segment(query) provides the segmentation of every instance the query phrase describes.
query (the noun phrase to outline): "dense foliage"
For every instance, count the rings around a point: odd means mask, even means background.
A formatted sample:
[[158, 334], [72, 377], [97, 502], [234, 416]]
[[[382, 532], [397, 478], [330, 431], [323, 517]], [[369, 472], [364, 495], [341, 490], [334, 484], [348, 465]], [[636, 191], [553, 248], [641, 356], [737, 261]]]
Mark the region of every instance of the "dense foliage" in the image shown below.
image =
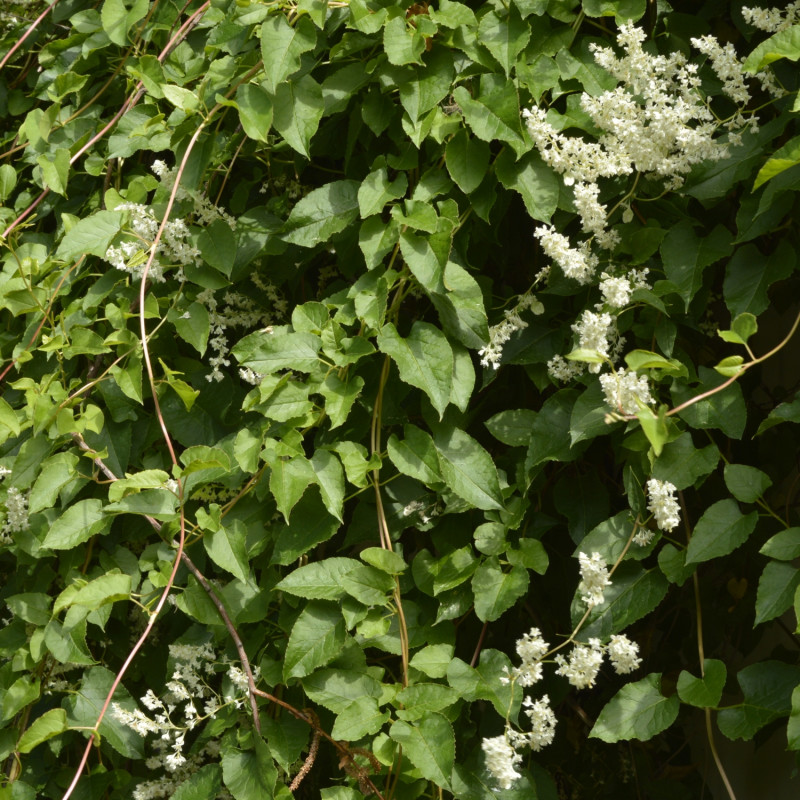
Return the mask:
[[652, 0], [343, 1], [64, 0], [11, 2], [0, 13], [0, 475], [0, 657], [0, 754], [6, 767], [0, 798], [325, 798], [461, 798], [699, 797], [706, 782], [736, 793], [736, 741], [787, 750], [773, 774], [789, 783], [800, 746], [798, 427], [796, 204], [800, 158], [799, 102], [800, 8], [750, 9], [715, 0], [692, 4], [691, 15]]

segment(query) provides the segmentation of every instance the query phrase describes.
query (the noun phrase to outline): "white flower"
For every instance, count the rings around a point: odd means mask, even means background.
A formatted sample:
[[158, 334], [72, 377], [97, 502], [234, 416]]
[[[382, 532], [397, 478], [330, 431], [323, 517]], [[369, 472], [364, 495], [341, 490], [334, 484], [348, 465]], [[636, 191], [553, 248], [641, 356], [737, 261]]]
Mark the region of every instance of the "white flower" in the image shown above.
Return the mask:
[[616, 372], [604, 374], [598, 377], [608, 405], [626, 415], [635, 415], [640, 409], [639, 403], [645, 404], [651, 404], [655, 402], [650, 393], [648, 381], [646, 375], [638, 376], [635, 372], [621, 369]]
[[510, 745], [505, 736], [501, 736], [483, 739], [482, 747], [485, 756], [487, 769], [498, 783], [501, 789], [510, 789], [515, 781], [523, 776], [513, 768], [522, 761], [522, 756]]
[[639, 649], [637, 644], [628, 639], [623, 633], [619, 635], [612, 635], [607, 648], [608, 655], [613, 667], [618, 674], [627, 674], [635, 670], [641, 664], [641, 660], [638, 656]]
[[533, 751], [538, 752], [544, 747], [552, 743], [556, 724], [556, 717], [549, 705], [549, 695], [544, 695], [540, 700], [534, 701], [529, 697], [525, 697], [523, 704], [525, 712], [532, 724], [532, 730], [526, 734], [527, 743]]
[[644, 547], [648, 546], [653, 540], [655, 536], [654, 532], [645, 528], [639, 528], [633, 538], [633, 542], [638, 545]]
[[23, 493], [15, 487], [8, 488], [5, 502], [6, 510], [6, 519], [1, 532], [6, 536], [11, 533], [27, 530], [29, 526], [28, 511], [28, 492]]
[[582, 579], [578, 587], [582, 600], [590, 607], [604, 603], [604, 589], [611, 584], [605, 561], [599, 552], [593, 552], [591, 557], [580, 551], [579, 556], [580, 570]]
[[555, 673], [566, 677], [570, 684], [580, 689], [593, 686], [603, 659], [603, 648], [598, 639], [594, 638], [589, 640], [589, 645], [575, 645], [569, 656], [568, 660], [561, 654], [555, 655], [555, 661], [559, 666]]
[[[578, 336], [578, 347], [582, 349], [593, 350], [597, 352], [604, 358], [610, 358], [611, 339], [615, 332], [614, 320], [609, 313], [595, 313], [585, 309], [579, 321], [572, 325], [572, 329]], [[600, 371], [602, 364], [589, 364], [589, 370], [596, 373]]]
[[488, 344], [479, 350], [480, 362], [483, 367], [491, 367], [498, 370], [501, 361], [503, 345], [509, 340], [514, 333], [528, 327], [527, 323], [519, 316], [522, 311], [528, 310], [537, 315], [543, 313], [544, 307], [541, 302], [536, 299], [534, 295], [529, 293], [519, 296], [517, 304], [512, 308], [505, 311], [503, 320], [489, 329], [490, 340]]
[[556, 232], [555, 228], [551, 226], [539, 226], [534, 232], [534, 236], [538, 239], [546, 255], [560, 267], [566, 276], [574, 279], [583, 284], [589, 283], [598, 263], [598, 257], [591, 253], [589, 242], [584, 242], [576, 249], [571, 247], [569, 239], [562, 234]]
[[567, 382], [581, 375], [584, 371], [584, 364], [576, 361], [568, 361], [559, 355], [554, 355], [547, 363], [548, 373], [554, 381]]
[[240, 689], [242, 691], [249, 691], [249, 682], [247, 677], [243, 670], [235, 666], [231, 666], [228, 671], [228, 676], [236, 688]]
[[599, 285], [605, 303], [613, 308], [623, 308], [629, 303], [632, 291], [632, 286], [627, 278], [609, 276], [606, 272], [601, 274], [602, 279]]
[[672, 483], [651, 478], [647, 483], [647, 488], [650, 500], [647, 507], [655, 516], [655, 520], [659, 530], [670, 531], [680, 523], [680, 511], [678, 503], [674, 495], [676, 488]]
[[769, 9], [745, 7], [741, 9], [744, 20], [749, 24], [761, 30], [771, 33], [776, 33], [800, 22], [800, 2], [790, 2], [785, 8], [774, 7]]
[[513, 670], [513, 677], [524, 687], [531, 686], [542, 678], [542, 667], [541, 660], [549, 649], [549, 644], [542, 638], [540, 630], [534, 627], [529, 632], [524, 634], [516, 643], [516, 649], [522, 663], [519, 667]]

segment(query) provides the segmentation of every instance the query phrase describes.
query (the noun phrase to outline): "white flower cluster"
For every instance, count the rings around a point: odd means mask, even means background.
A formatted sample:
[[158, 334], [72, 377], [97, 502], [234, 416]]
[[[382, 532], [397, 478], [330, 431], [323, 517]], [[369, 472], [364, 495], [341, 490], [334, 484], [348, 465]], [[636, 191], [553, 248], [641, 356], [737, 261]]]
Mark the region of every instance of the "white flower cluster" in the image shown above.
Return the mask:
[[[199, 192], [190, 190], [180, 184], [174, 197], [178, 201], [192, 200], [193, 206], [192, 215], [200, 225], [207, 226], [216, 220], [220, 219], [226, 222], [232, 230], [236, 230], [236, 223], [234, 218], [222, 209], [213, 204], [206, 196]], [[169, 169], [164, 161], [156, 160], [152, 166], [152, 170], [159, 178], [162, 185], [167, 191], [171, 191], [174, 186], [177, 168]]]
[[[116, 268], [129, 273], [137, 278], [141, 278], [153, 242], [155, 238], [160, 224], [151, 207], [134, 203], [123, 203], [114, 210], [129, 212], [130, 233], [136, 238], [121, 242], [118, 246], [111, 246], [106, 250], [105, 259]], [[165, 227], [156, 252], [156, 256], [148, 272], [149, 279], [155, 282], [165, 282], [164, 269], [166, 264], [179, 266], [178, 279], [182, 279], [182, 266], [195, 262], [200, 255], [199, 250], [191, 244], [189, 227], [183, 219], [175, 219], [168, 222]]]
[[[551, 707], [548, 695], [543, 695], [538, 701], [526, 695], [523, 700], [523, 709], [532, 726], [528, 732], [515, 730], [507, 723], [503, 735], [484, 739], [482, 743], [487, 769], [501, 789], [509, 789], [522, 775], [515, 769], [522, 761], [524, 747], [537, 752], [553, 742], [557, 720]], [[571, 685], [577, 688], [585, 688], [593, 686], [606, 653], [617, 675], [627, 674], [639, 667], [638, 645], [622, 634], [612, 635], [607, 645], [603, 645], [599, 639], [592, 637], [587, 644], [575, 644], [568, 658], [560, 654], [555, 655], [554, 660], [557, 665], [556, 674], [566, 677]], [[542, 662], [550, 650], [539, 629], [533, 628], [517, 641], [516, 649], [521, 661], [520, 666], [510, 670], [507, 678], [500, 678], [503, 683], [519, 682], [521, 686], [528, 687], [542, 679]], [[600, 568], [597, 563], [599, 556], [595, 553], [590, 560], [591, 564], [583, 574], [591, 582], [606, 585], [605, 564]]]
[[612, 635], [608, 645], [603, 645], [598, 638], [590, 638], [587, 644], [575, 644], [568, 658], [560, 654], [556, 655], [554, 659], [558, 665], [556, 673], [567, 678], [570, 684], [578, 689], [589, 688], [593, 686], [602, 663], [604, 654], [608, 655], [611, 664], [617, 674], [627, 674], [635, 670], [642, 661], [638, 656], [638, 645], [623, 634]]
[[[645, 32], [631, 24], [622, 24], [616, 40], [622, 52], [618, 56], [612, 48], [593, 45], [594, 60], [618, 81], [618, 86], [597, 96], [581, 94], [581, 107], [601, 133], [594, 142], [579, 135], [566, 135], [551, 123], [545, 110], [537, 107], [522, 112], [530, 135], [543, 160], [563, 177], [564, 184], [572, 188], [574, 204], [587, 240], [574, 245], [567, 236], [544, 224], [533, 231], [547, 257], [568, 277], [584, 285], [592, 282], [600, 259], [591, 251], [594, 244], [610, 252], [619, 242], [618, 232], [609, 229], [608, 207], [600, 201], [600, 179], [638, 175], [663, 181], [666, 189], [678, 189], [694, 165], [725, 158], [730, 144], [740, 144], [742, 130], [756, 128], [755, 117], [746, 119], [742, 112], [750, 97], [741, 65], [732, 47], [707, 36], [693, 41], [723, 83], [723, 91], [740, 106], [726, 123], [716, 119], [702, 91], [697, 64], [690, 63], [681, 51], [661, 56], [644, 51]], [[580, 348], [597, 351], [603, 358], [613, 361], [621, 346], [612, 315], [629, 304], [633, 290], [646, 285], [646, 270], [625, 275], [602, 273], [599, 281], [603, 302], [596, 307], [598, 314], [587, 310], [573, 326]], [[548, 372], [554, 381], [568, 381], [583, 373], [585, 367], [556, 356], [548, 362]], [[633, 219], [629, 196], [625, 196], [613, 209], [621, 209], [623, 225]], [[603, 364], [590, 364], [589, 371], [599, 373]], [[772, 79], [767, 74], [757, 76], [763, 83]]]
[[753, 7], [745, 7], [741, 9], [744, 20], [752, 26], [769, 33], [775, 33], [800, 23], [800, 0], [788, 4], [783, 8], [774, 7], [768, 9]]
[[599, 380], [607, 403], [615, 410], [627, 415], [636, 415], [640, 409], [640, 403], [646, 405], [656, 402], [651, 394], [647, 377], [625, 369], [621, 369], [615, 372], [600, 375]]
[[[262, 300], [272, 305], [270, 310], [259, 307], [253, 299], [238, 292], [226, 291], [223, 297], [224, 305], [221, 305], [212, 289], [206, 289], [197, 295], [196, 300], [207, 308], [209, 315], [210, 332], [209, 345], [213, 352], [209, 359], [211, 371], [206, 377], [208, 381], [221, 381], [224, 376], [221, 367], [230, 365], [228, 345], [226, 331], [233, 326], [249, 329], [260, 327], [270, 329], [270, 322], [283, 317], [287, 313], [288, 305], [271, 283], [265, 282], [254, 272], [250, 279], [263, 293]], [[240, 371], [240, 377], [247, 382], [256, 385], [260, 383], [262, 376], [255, 371]]]
[[[3, 503], [5, 507], [5, 518], [0, 529], [0, 545], [9, 545], [13, 543], [13, 533], [29, 529], [28, 505], [29, 492], [23, 492], [15, 487], [9, 487], [6, 493], [6, 497]], [[12, 471], [0, 466], [0, 481]]]
[[489, 343], [479, 350], [480, 362], [482, 366], [498, 369], [501, 361], [503, 345], [509, 340], [514, 332], [524, 329], [529, 325], [519, 316], [523, 311], [529, 310], [534, 314], [541, 314], [544, 310], [543, 305], [530, 292], [518, 297], [518, 301], [514, 307], [505, 311], [503, 320], [489, 329]]
[[593, 552], [591, 556], [587, 556], [584, 552], [579, 552], [579, 558], [581, 581], [578, 587], [582, 599], [589, 608], [600, 605], [604, 602], [604, 589], [612, 584], [605, 561], [599, 552]]
[[556, 232], [555, 227], [551, 226], [540, 226], [534, 230], [534, 235], [539, 241], [546, 255], [559, 266], [566, 276], [574, 279], [583, 285], [589, 283], [600, 260], [591, 252], [589, 242], [584, 242], [577, 249], [571, 247], [569, 239], [565, 236]]
[[[224, 705], [231, 704], [241, 708], [248, 689], [248, 682], [242, 670], [232, 665], [228, 668], [228, 675], [235, 692], [222, 697], [208, 685], [208, 676], [215, 674], [216, 655], [209, 642], [201, 645], [173, 644], [168, 647], [173, 664], [172, 676], [166, 685], [167, 693], [160, 699], [151, 688], [141, 699], [141, 703], [152, 713], [150, 717], [138, 708], [131, 711], [123, 708], [117, 703], [112, 703], [112, 715], [144, 738], [151, 733], [156, 735], [153, 745], [156, 753], [146, 760], [146, 766], [153, 771], [164, 769], [165, 775], [139, 784], [133, 792], [133, 800], [148, 800], [171, 797], [179, 785], [207, 759], [218, 755], [218, 742], [208, 742], [198, 753], [185, 753], [186, 735], [205, 719], [213, 718]], [[178, 722], [174, 721], [179, 708], [182, 719]], [[202, 714], [197, 708], [202, 703]]]
[[646, 483], [649, 497], [648, 510], [654, 514], [657, 527], [662, 530], [669, 532], [680, 523], [680, 508], [675, 496], [676, 488], [671, 482], [651, 479]]

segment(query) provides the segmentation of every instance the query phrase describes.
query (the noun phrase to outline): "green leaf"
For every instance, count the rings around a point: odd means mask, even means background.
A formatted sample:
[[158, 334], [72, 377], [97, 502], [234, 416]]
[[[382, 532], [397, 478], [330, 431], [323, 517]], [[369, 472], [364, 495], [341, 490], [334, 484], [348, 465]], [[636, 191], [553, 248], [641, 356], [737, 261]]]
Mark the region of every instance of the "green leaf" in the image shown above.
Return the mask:
[[432, 438], [425, 432], [413, 425], [404, 425], [404, 439], [400, 440], [394, 433], [387, 440], [387, 451], [390, 459], [397, 469], [404, 474], [416, 479], [428, 486], [433, 486], [442, 482], [442, 478], [436, 449]]
[[193, 302], [181, 315], [172, 309], [168, 317], [175, 326], [177, 334], [185, 341], [197, 350], [200, 355], [204, 354], [206, 350], [210, 331], [210, 325], [208, 309], [201, 303]]
[[702, 708], [714, 708], [719, 705], [721, 697], [727, 678], [727, 670], [724, 662], [714, 659], [704, 659], [703, 666], [703, 678], [697, 678], [683, 669], [678, 677], [677, 688], [678, 695], [682, 701], [691, 705]]
[[472, 578], [472, 588], [475, 598], [475, 614], [482, 622], [492, 622], [499, 618], [503, 613], [513, 607], [520, 598], [527, 592], [529, 581], [528, 570], [520, 566], [514, 566], [507, 572], [503, 571], [496, 557], [491, 557], [478, 567]]
[[21, 753], [28, 753], [41, 743], [67, 730], [67, 723], [66, 712], [60, 708], [54, 708], [47, 711], [35, 720], [25, 731], [18, 741], [16, 749]]
[[283, 12], [269, 16], [261, 26], [261, 50], [264, 67], [266, 89], [273, 94], [277, 92], [279, 85], [300, 69], [302, 54], [315, 48], [317, 34], [313, 23], [306, 17], [300, 17], [294, 27], [289, 24]]
[[455, 738], [452, 727], [445, 717], [437, 713], [428, 713], [414, 724], [399, 720], [394, 723], [389, 732], [389, 736], [403, 747], [404, 754], [419, 771], [424, 778], [447, 790], [450, 788], [450, 779], [455, 759]]
[[337, 714], [341, 714], [357, 700], [363, 697], [378, 699], [382, 698], [383, 690], [382, 684], [368, 673], [346, 669], [323, 668], [302, 679], [301, 683], [305, 692], [311, 700]]
[[53, 153], [43, 154], [37, 157], [37, 162], [42, 171], [43, 182], [45, 187], [61, 195], [65, 195], [70, 163], [70, 154], [68, 149], [62, 148], [58, 148]]
[[570, 440], [573, 445], [584, 440], [589, 440], [605, 434], [610, 430], [610, 425], [606, 421], [609, 410], [601, 385], [596, 381], [591, 383], [575, 402], [571, 414], [569, 426]]
[[405, 196], [408, 183], [405, 173], [400, 173], [393, 181], [389, 181], [387, 167], [383, 167], [370, 173], [359, 186], [357, 197], [360, 214], [362, 218], [380, 213], [388, 201]]
[[764, 67], [782, 58], [786, 58], [792, 61], [797, 61], [800, 56], [800, 26], [794, 25], [775, 34], [757, 46], [744, 62], [743, 69], [747, 72], [756, 73], [764, 69]]
[[765, 420], [762, 421], [755, 435], [759, 435], [770, 428], [783, 422], [800, 422], [800, 397], [790, 402], [781, 403], [772, 410]]
[[0, 166], [0, 203], [5, 201], [10, 195], [16, 186], [17, 180], [16, 169], [10, 164], [7, 163]]
[[229, 525], [225, 526], [221, 525], [215, 530], [205, 532], [203, 536], [204, 548], [211, 559], [220, 567], [226, 570], [243, 582], [248, 582], [250, 572], [246, 549], [247, 530], [241, 521], [235, 520]]
[[265, 142], [268, 140], [268, 135], [273, 119], [273, 104], [270, 95], [260, 86], [256, 84], [243, 84], [238, 87], [236, 94], [236, 101], [243, 130], [250, 138]]
[[789, 276], [794, 270], [796, 259], [794, 251], [786, 240], [781, 240], [776, 249], [766, 258], [752, 243], [738, 248], [727, 264], [723, 290], [726, 303], [732, 315], [736, 316], [748, 312], [757, 316], [769, 307], [768, 289], [772, 284]]
[[432, 678], [443, 678], [447, 673], [447, 668], [453, 659], [454, 649], [453, 645], [445, 644], [438, 644], [434, 645], [428, 645], [415, 653], [410, 662], [410, 666], [419, 671]]
[[337, 740], [356, 741], [366, 736], [376, 734], [390, 718], [389, 712], [380, 712], [377, 699], [373, 697], [358, 697], [338, 714], [330, 734]]
[[720, 731], [730, 739], [740, 739], [749, 740], [762, 728], [774, 720], [789, 715], [791, 708], [791, 699], [793, 691], [800, 682], [800, 667], [781, 662], [768, 660], [753, 664], [741, 670], [736, 677], [744, 696], [743, 702], [735, 707], [723, 709], [718, 713], [717, 721]]
[[274, 126], [292, 148], [302, 156], [310, 158], [310, 148], [311, 140], [317, 130], [324, 111], [324, 103], [321, 86], [309, 75], [278, 85], [274, 103], [273, 122]]
[[222, 771], [219, 764], [214, 763], [205, 765], [183, 782], [172, 795], [171, 800], [206, 800], [217, 796], [221, 787]]
[[653, 466], [652, 476], [659, 480], [671, 482], [680, 491], [693, 485], [702, 477], [711, 473], [715, 469], [720, 457], [718, 449], [713, 443], [699, 450], [695, 448], [691, 434], [687, 432], [667, 444]]
[[346, 575], [362, 565], [356, 560], [350, 558], [334, 557], [302, 566], [295, 570], [276, 585], [274, 590], [287, 592], [294, 595], [310, 599], [321, 599], [336, 600], [342, 598], [345, 593], [342, 582]]
[[316, 483], [318, 484], [323, 501], [329, 513], [339, 521], [343, 521], [342, 510], [345, 491], [344, 480], [344, 474], [340, 460], [330, 451], [317, 449], [311, 459], [311, 464], [314, 470]]
[[398, 718], [408, 721], [417, 720], [431, 712], [436, 712], [447, 708], [460, 700], [460, 694], [450, 686], [434, 683], [415, 683], [405, 688], [397, 694], [395, 701], [403, 705], [397, 711]]
[[[668, 582], [659, 569], [644, 569], [632, 562], [625, 562], [616, 570], [611, 586], [604, 590], [605, 602], [593, 608], [584, 627], [581, 632], [583, 636], [604, 638], [622, 631], [657, 607], [665, 597], [669, 588]], [[583, 616], [585, 605], [577, 594], [572, 606], [572, 617], [574, 624]]]
[[101, 210], [77, 222], [66, 234], [62, 240], [56, 252], [56, 258], [69, 262], [74, 260], [79, 256], [85, 253], [100, 257], [104, 256], [113, 239], [121, 229], [124, 215], [120, 212]]
[[760, 169], [755, 179], [753, 186], [754, 191], [762, 185], [786, 170], [800, 163], [800, 136], [792, 139], [776, 151]]
[[415, 321], [407, 338], [402, 338], [393, 324], [389, 323], [380, 330], [377, 339], [379, 349], [391, 357], [396, 364], [402, 381], [424, 391], [441, 418], [450, 400], [451, 382], [454, 365], [453, 351], [445, 335], [436, 326], [420, 321]]
[[765, 492], [772, 484], [771, 478], [762, 471], [752, 466], [734, 464], [726, 464], [724, 471], [725, 486], [738, 501], [751, 503], [763, 496]]
[[198, 110], [200, 103], [199, 99], [195, 93], [185, 88], [170, 84], [165, 84], [160, 87], [166, 99], [177, 108], [182, 110], [188, 114], [191, 114]]
[[678, 293], [684, 301], [686, 310], [701, 285], [703, 272], [707, 267], [728, 255], [732, 248], [730, 232], [721, 225], [716, 226], [711, 232], [701, 236], [696, 233], [691, 222], [684, 221], [670, 229], [660, 246], [666, 278], [678, 287]]
[[221, 759], [222, 775], [224, 783], [235, 800], [268, 800], [272, 799], [277, 776], [277, 771], [268, 747], [260, 736], [254, 735], [254, 749], [242, 751], [232, 747], [223, 747]]
[[280, 236], [287, 242], [305, 247], [313, 247], [326, 241], [352, 223], [358, 217], [358, 190], [360, 185], [357, 181], [342, 180], [329, 183], [309, 193], [294, 206]]
[[625, 685], [604, 707], [591, 731], [589, 736], [611, 743], [633, 739], [646, 741], [670, 727], [677, 717], [680, 704], [677, 696], [665, 697], [661, 692], [661, 673], [652, 673], [642, 680]]
[[792, 605], [797, 588], [800, 584], [800, 570], [785, 562], [771, 560], [766, 565], [760, 577], [758, 587], [755, 606], [755, 626], [780, 616]]
[[398, 553], [378, 547], [367, 547], [359, 553], [359, 557], [368, 564], [390, 575], [397, 575], [405, 571], [408, 566], [402, 556]]
[[557, 206], [560, 190], [561, 181], [558, 175], [545, 164], [537, 152], [532, 152], [515, 161], [511, 151], [506, 149], [496, 158], [495, 167], [497, 177], [504, 186], [517, 192], [522, 198], [529, 215], [535, 220], [549, 222]]
[[37, 701], [40, 695], [40, 680], [32, 680], [27, 674], [13, 681], [10, 685], [5, 687], [2, 698], [0, 702], [1, 708], [0, 720], [5, 721], [11, 719], [24, 708]]
[[[70, 727], [94, 728], [107, 696], [116, 677], [114, 673], [104, 667], [96, 666], [85, 670], [79, 687], [75, 693], [67, 697], [62, 704], [67, 713], [67, 720]], [[107, 742], [126, 759], [142, 759], [144, 755], [143, 741], [142, 737], [120, 721], [112, 713], [106, 713], [99, 727], [99, 732], [103, 742]], [[124, 686], [118, 686], [114, 694], [114, 701], [127, 711], [132, 713], [137, 707], [135, 702]]]
[[647, 369], [656, 369], [660, 370], [664, 373], [681, 374], [687, 375], [686, 367], [681, 363], [675, 359], [667, 359], [660, 355], [651, 351], [640, 349], [629, 351], [625, 356], [626, 363], [631, 370], [636, 371]]
[[474, 669], [458, 658], [453, 658], [447, 670], [447, 679], [449, 684], [459, 692], [464, 700], [471, 703], [479, 699], [490, 701], [497, 712], [504, 719], [507, 715], [512, 720], [516, 720], [522, 699], [522, 689], [518, 686], [503, 682], [512, 666], [507, 656], [493, 649], [485, 649], [481, 651], [478, 667]]
[[760, 553], [771, 558], [785, 561], [789, 561], [794, 559], [800, 557], [800, 527], [792, 527], [780, 532], [769, 539], [760, 549]]
[[796, 686], [792, 693], [791, 702], [791, 711], [787, 727], [788, 750], [796, 750], [800, 749], [800, 686]]
[[718, 331], [718, 335], [724, 340], [733, 343], [744, 345], [752, 335], [756, 333], [758, 329], [756, 317], [752, 314], [748, 313], [744, 313], [736, 317], [732, 324], [732, 329], [728, 331]]
[[500, 15], [495, 11], [491, 11], [482, 17], [479, 25], [478, 34], [480, 43], [488, 49], [502, 67], [507, 77], [510, 77], [512, 68], [516, 61], [517, 57], [527, 44], [531, 35], [530, 26], [523, 21], [516, 8], [512, 6], [510, 10]]
[[536, 417], [536, 412], [529, 409], [511, 409], [499, 412], [485, 422], [487, 429], [497, 440], [512, 447], [519, 446], [527, 446], [530, 440], [533, 423]]
[[582, 0], [583, 10], [588, 17], [616, 16], [617, 21], [622, 22], [638, 21], [646, 13], [646, 0]]
[[399, 84], [399, 95], [401, 104], [414, 124], [450, 94], [454, 73], [453, 57], [450, 50], [436, 48], [427, 55], [424, 66], [414, 68], [414, 77]]
[[407, 24], [406, 19], [402, 16], [393, 16], [384, 27], [383, 42], [383, 48], [390, 63], [399, 66], [416, 63], [421, 63], [421, 55], [425, 48], [425, 40], [415, 26]]
[[661, 455], [662, 451], [669, 440], [669, 427], [666, 416], [666, 406], [661, 406], [657, 414], [651, 409], [646, 406], [642, 406], [636, 416], [647, 439], [650, 443], [657, 458]]
[[50, 527], [43, 541], [41, 546], [54, 550], [64, 550], [71, 549], [86, 541], [96, 534], [108, 528], [110, 524], [110, 518], [105, 516], [102, 501], [93, 498], [78, 501], [64, 511], [61, 515]]
[[[117, 570], [98, 577], [78, 589], [70, 599], [69, 606], [82, 606], [91, 610], [95, 610], [106, 604], [130, 598], [132, 584], [130, 575], [121, 573]], [[64, 606], [59, 606], [58, 601], [54, 607], [54, 613], [58, 613]]]
[[[735, 439], [741, 438], [747, 421], [747, 412], [741, 388], [737, 382], [725, 389], [702, 400], [693, 403], [679, 412], [680, 418], [696, 429], [717, 428], [723, 431], [725, 435]], [[714, 371], [705, 367], [700, 367], [698, 371], [700, 383], [697, 387], [691, 388], [675, 383], [672, 394], [674, 404], [679, 405], [722, 384], [725, 378]]]
[[316, 480], [313, 468], [309, 460], [302, 456], [292, 457], [279, 455], [268, 459], [271, 469], [269, 483], [270, 490], [275, 500], [278, 509], [288, 524], [291, 512], [310, 484]]
[[450, 427], [443, 427], [435, 432], [434, 443], [439, 457], [440, 471], [449, 488], [457, 495], [477, 508], [484, 510], [501, 510], [505, 507], [495, 465], [491, 457], [475, 439], [459, 429]]
[[364, 379], [357, 375], [352, 375], [349, 371], [346, 377], [346, 382], [339, 378], [335, 372], [331, 372], [326, 378], [319, 391], [325, 399], [325, 410], [330, 420], [331, 429], [338, 427], [346, 421], [356, 399], [364, 386]]
[[728, 554], [745, 542], [755, 528], [758, 518], [758, 512], [754, 511], [747, 515], [742, 514], [736, 502], [731, 499], [724, 499], [713, 504], [707, 509], [695, 526], [686, 554], [686, 564], [702, 562]]
[[313, 491], [305, 494], [293, 509], [289, 524], [282, 528], [276, 539], [271, 563], [283, 565], [291, 564], [313, 547], [332, 538], [340, 526], [338, 521], [328, 513], [317, 492]]
[[467, 123], [473, 132], [479, 139], [490, 143], [498, 139], [511, 145], [518, 157], [528, 150], [529, 146], [522, 134], [518, 94], [512, 82], [506, 82], [502, 76], [484, 76], [481, 81], [481, 93], [474, 99], [464, 86], [457, 86], [453, 92], [453, 98], [461, 109]]
[[469, 194], [478, 188], [487, 174], [490, 156], [490, 149], [488, 144], [470, 136], [465, 129], [460, 129], [447, 143], [445, 151], [445, 161], [447, 169], [452, 179], [465, 194]]
[[113, 43], [123, 47], [129, 45], [128, 36], [129, 29], [146, 15], [149, 7], [148, 0], [105, 0], [99, 16], [104, 30]]
[[243, 338], [233, 347], [231, 351], [243, 366], [249, 367], [257, 372], [267, 375], [282, 369], [293, 369], [309, 373], [318, 363], [318, 352], [321, 346], [321, 339], [317, 336], [306, 332], [294, 333], [278, 329], [273, 331], [258, 331]]
[[73, 453], [56, 453], [45, 461], [31, 491], [29, 499], [29, 512], [33, 513], [54, 506], [61, 490], [75, 479], [79, 458]]
[[160, 520], [169, 521], [177, 518], [178, 497], [168, 489], [147, 489], [136, 494], [130, 495], [117, 502], [106, 505], [103, 510], [107, 515], [122, 514], [146, 515]]
[[346, 639], [344, 623], [340, 609], [335, 605], [318, 601], [311, 601], [301, 612], [292, 628], [286, 648], [283, 666], [284, 681], [308, 675], [316, 669], [327, 664], [339, 655]]
[[575, 390], [561, 390], [546, 400], [539, 411], [533, 423], [525, 465], [526, 470], [548, 461], [570, 461], [578, 457], [579, 449], [573, 447], [570, 434], [571, 416], [576, 397]]
[[686, 562], [686, 551], [677, 549], [673, 545], [668, 543], [661, 548], [658, 554], [658, 561], [659, 567], [670, 582], [682, 586], [685, 582], [696, 570], [696, 566], [692, 564], [687, 567]]

